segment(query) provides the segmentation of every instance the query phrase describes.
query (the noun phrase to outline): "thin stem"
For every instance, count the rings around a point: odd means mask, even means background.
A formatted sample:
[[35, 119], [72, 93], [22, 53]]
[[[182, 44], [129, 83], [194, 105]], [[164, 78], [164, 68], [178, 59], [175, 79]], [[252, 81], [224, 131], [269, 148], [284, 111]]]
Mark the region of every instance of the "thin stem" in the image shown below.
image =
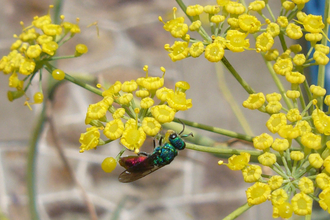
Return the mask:
[[216, 63], [215, 65], [216, 73], [218, 78], [218, 82], [219, 88], [222, 92], [222, 93], [229, 104], [235, 115], [242, 127], [246, 134], [253, 136], [253, 133], [247, 121], [242, 112], [235, 101], [235, 99], [232, 94], [230, 90], [227, 86], [226, 81], [223, 70], [220, 65], [220, 63]]
[[250, 206], [249, 207], [248, 203], [245, 203], [245, 204], [241, 206], [237, 209], [224, 218], [222, 219], [225, 220], [231, 220], [235, 219], [239, 216], [241, 215], [253, 206], [254, 205]]
[[[325, 28], [324, 26], [323, 33], [326, 35], [328, 35], [329, 27], [329, 23], [328, 25], [327, 19], [330, 13], [329, 11], [330, 9], [330, 1], [328, 0], [326, 0], [325, 4], [324, 17], [323, 15], [324, 20]], [[325, 65], [319, 65], [318, 70], [318, 86], [324, 87], [325, 73]], [[324, 36], [321, 41], [321, 44], [326, 46], [327, 44], [327, 38]], [[319, 106], [321, 109], [322, 111], [322, 106], [323, 105]]]
[[[251, 136], [242, 134], [224, 129], [206, 125], [195, 122], [190, 121], [182, 119], [180, 119], [184, 124], [192, 127], [197, 128], [215, 133], [220, 134], [231, 137], [243, 140], [250, 142], [252, 142], [253, 137]], [[173, 120], [180, 123], [180, 121], [176, 118]]]
[[293, 108], [292, 102], [290, 100], [286, 95], [286, 92], [281, 81], [279, 79], [277, 75], [274, 70], [272, 65], [271, 62], [267, 61], [264, 59], [266, 63], [266, 65], [273, 79], [285, 102], [288, 108], [291, 109]]
[[249, 94], [252, 94], [256, 92], [250, 87], [246, 81], [242, 79], [240, 75], [238, 73], [226, 58], [225, 56], [224, 56], [221, 61], [222, 61], [222, 62], [229, 71], [241, 85]]

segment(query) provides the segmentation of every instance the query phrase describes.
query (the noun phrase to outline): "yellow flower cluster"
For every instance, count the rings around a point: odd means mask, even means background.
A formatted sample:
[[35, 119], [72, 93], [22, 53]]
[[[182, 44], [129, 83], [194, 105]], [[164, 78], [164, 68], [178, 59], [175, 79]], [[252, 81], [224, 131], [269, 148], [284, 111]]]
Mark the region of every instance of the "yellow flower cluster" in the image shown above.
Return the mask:
[[[102, 93], [103, 99], [97, 103], [90, 105], [87, 112], [85, 123], [92, 125], [85, 133], [81, 134], [80, 140], [81, 146], [81, 152], [95, 148], [106, 143], [120, 138], [120, 142], [128, 149], [137, 153], [144, 142], [147, 135], [153, 137], [159, 133], [162, 124], [173, 121], [177, 111], [185, 111], [192, 107], [191, 99], [186, 99], [186, 92], [190, 87], [188, 82], [180, 81], [175, 84], [175, 90], [164, 87], [164, 82], [165, 68], [161, 67], [163, 73], [163, 77], [152, 77], [148, 76], [148, 66], [144, 66], [144, 71], [146, 71], [146, 77], [142, 77], [135, 80], [122, 82], [117, 81], [109, 88]], [[100, 130], [103, 130], [103, 134], [109, 140], [103, 141], [100, 137]], [[111, 113], [113, 120], [108, 120], [107, 113]], [[136, 98], [135, 99], [133, 93], [135, 93]]]
[[[44, 67], [51, 73], [54, 69], [49, 62], [52, 60], [57, 51], [60, 46], [73, 37], [76, 33], [80, 33], [80, 29], [78, 24], [63, 21], [65, 16], [61, 16], [62, 21], [61, 24], [53, 24], [49, 11], [48, 14], [40, 17], [35, 16], [30, 26], [26, 27], [24, 25], [21, 21], [22, 28], [22, 32], [19, 36], [13, 35], [16, 40], [10, 47], [11, 52], [7, 55], [2, 57], [0, 61], [0, 71], [9, 76], [9, 87], [16, 89], [8, 92], [8, 99], [12, 101], [23, 96], [27, 90], [31, 83], [31, 81], [38, 72]], [[87, 47], [82, 44], [78, 44], [76, 48], [75, 56], [79, 56], [87, 52]], [[39, 91], [34, 98], [34, 103], [24, 103], [27, 104], [42, 103], [42, 99], [40, 100], [40, 92], [42, 96], [42, 91]], [[64, 73], [60, 76], [56, 75], [57, 79], [61, 78], [63, 79], [65, 74]], [[23, 84], [28, 81], [27, 85]], [[52, 4], [49, 9], [53, 7]]]
[[[217, 0], [217, 5], [194, 5], [188, 6], [185, 12], [189, 17], [191, 21], [191, 25], [186, 24], [184, 17], [176, 17], [176, 8], [173, 9], [173, 19], [166, 22], [159, 16], [159, 20], [164, 24], [164, 29], [169, 32], [175, 38], [179, 38], [183, 41], [175, 41], [173, 45], [166, 44], [165, 48], [169, 53], [170, 58], [175, 62], [190, 57], [196, 58], [204, 53], [206, 59], [211, 62], [217, 62], [222, 60], [226, 49], [235, 52], [242, 52], [246, 50], [254, 50], [265, 55], [266, 59], [273, 60], [277, 60], [274, 68], [277, 74], [285, 75], [292, 70], [292, 62], [298, 66], [306, 65], [315, 62], [320, 65], [326, 65], [329, 61], [327, 55], [329, 52], [329, 47], [317, 44], [323, 37], [322, 30], [325, 26], [321, 18], [323, 17], [310, 14], [308, 15], [301, 11], [304, 4], [309, 1], [282, 1], [282, 15], [277, 18], [269, 19], [263, 14], [263, 10], [267, 10], [266, 5], [268, 1], [255, 0], [246, 7], [240, 2], [228, 0]], [[274, 39], [280, 35], [288, 37], [295, 40], [302, 38], [305, 32], [305, 39], [310, 42], [315, 51], [307, 58], [298, 51], [293, 51], [296, 56], [288, 58], [290, 52], [286, 51], [284, 56], [279, 56], [276, 49], [272, 49], [274, 43]], [[209, 19], [209, 24], [204, 25], [210, 28], [211, 36], [204, 30], [202, 21], [200, 18], [205, 13]], [[196, 39], [192, 39], [187, 31], [198, 32], [203, 38], [202, 40]], [[249, 35], [255, 35], [255, 47], [250, 49]], [[289, 21], [285, 15], [289, 13], [296, 14], [296, 19], [292, 15]], [[261, 21], [255, 16], [256, 12], [261, 15], [264, 21]], [[292, 77], [288, 76], [288, 80], [295, 81], [296, 77], [294, 72]], [[260, 28], [265, 25], [264, 29]]]

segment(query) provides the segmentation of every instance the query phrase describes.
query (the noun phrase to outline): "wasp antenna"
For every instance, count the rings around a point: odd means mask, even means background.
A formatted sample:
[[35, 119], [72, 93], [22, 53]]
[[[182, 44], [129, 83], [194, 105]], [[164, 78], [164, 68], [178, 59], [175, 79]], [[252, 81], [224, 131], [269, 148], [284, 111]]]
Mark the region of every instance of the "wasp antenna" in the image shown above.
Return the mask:
[[185, 124], [179, 119], [178, 120], [183, 126], [183, 127], [182, 131], [178, 134], [179, 136], [184, 132], [185, 128]]
[[193, 133], [192, 132], [186, 135], [182, 135], [181, 137], [186, 137], [190, 136], [194, 137]]
[[159, 140], [159, 146], [162, 146], [163, 137], [162, 136]]

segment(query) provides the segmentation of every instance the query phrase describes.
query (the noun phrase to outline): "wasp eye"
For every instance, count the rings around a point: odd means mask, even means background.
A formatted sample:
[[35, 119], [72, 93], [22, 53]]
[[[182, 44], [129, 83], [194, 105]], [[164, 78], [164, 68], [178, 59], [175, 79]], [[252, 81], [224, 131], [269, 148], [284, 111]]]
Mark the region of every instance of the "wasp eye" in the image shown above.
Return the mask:
[[171, 139], [175, 139], [177, 136], [177, 134], [175, 133], [172, 134], [168, 137]]

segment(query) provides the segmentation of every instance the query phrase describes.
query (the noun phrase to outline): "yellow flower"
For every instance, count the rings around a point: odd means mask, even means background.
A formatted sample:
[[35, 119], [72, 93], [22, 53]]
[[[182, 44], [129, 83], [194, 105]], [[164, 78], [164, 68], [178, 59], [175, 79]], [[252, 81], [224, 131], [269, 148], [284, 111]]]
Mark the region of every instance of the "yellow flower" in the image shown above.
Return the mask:
[[256, 38], [256, 48], [257, 52], [265, 52], [269, 50], [270, 50], [274, 43], [274, 40], [271, 34], [267, 32], [265, 32], [261, 34]]
[[321, 136], [315, 134], [311, 132], [310, 133], [304, 134], [301, 138], [301, 143], [306, 147], [311, 149], [318, 150], [322, 147], [321, 144]]
[[182, 92], [178, 91], [174, 92], [169, 92], [167, 96], [167, 102], [170, 107], [178, 111], [180, 110], [183, 111], [187, 110], [192, 107], [192, 103], [191, 99], [186, 99], [186, 94]]
[[247, 36], [247, 34], [236, 30], [230, 30], [227, 32], [226, 41], [227, 39], [226, 46], [226, 47], [230, 50], [234, 52], [242, 52], [245, 50], [243, 49], [249, 48], [250, 44], [249, 43], [249, 39], [245, 39]]
[[265, 150], [269, 148], [272, 145], [273, 141], [273, 137], [266, 133], [264, 133], [260, 135], [253, 138], [253, 146], [257, 149], [261, 150]]
[[228, 164], [227, 165], [229, 169], [234, 170], [241, 170], [247, 166], [250, 160], [250, 154], [245, 152], [241, 152], [240, 155], [235, 155], [231, 156], [228, 160]]
[[124, 129], [124, 125], [122, 121], [118, 118], [116, 119], [114, 119], [114, 120], [107, 123], [105, 128], [104, 129], [103, 134], [108, 138], [111, 140], [115, 140], [119, 138], [120, 138], [123, 133]]
[[206, 5], [204, 8], [204, 12], [210, 14], [216, 14], [220, 11], [220, 7], [217, 5]]
[[315, 126], [318, 131], [319, 132], [326, 135], [330, 135], [330, 117], [328, 116], [322, 111], [318, 109], [315, 109], [312, 114], [312, 116], [313, 122]]
[[288, 197], [288, 195], [284, 189], [280, 188], [281, 189], [277, 189], [271, 193], [271, 201], [273, 206], [278, 206], [283, 203], [287, 201]]
[[199, 14], [203, 13], [204, 9], [203, 6], [196, 4], [197, 5], [192, 5], [187, 7], [186, 11], [187, 15], [194, 17], [193, 16], [201, 15]]
[[275, 190], [281, 187], [283, 183], [283, 177], [278, 175], [275, 175], [271, 177], [267, 182], [271, 189], [272, 190], [274, 191]]
[[205, 57], [208, 61], [213, 62], [217, 62], [221, 60], [223, 58], [224, 54], [224, 49], [222, 45], [218, 42], [214, 42], [206, 46], [205, 51]]
[[45, 43], [51, 42], [53, 39], [53, 37], [46, 35], [40, 35], [37, 39], [37, 43], [41, 45]]
[[265, 97], [263, 93], [258, 93], [254, 94], [250, 94], [249, 98], [243, 102], [243, 107], [248, 108], [252, 110], [260, 108], [264, 103], [265, 101]]
[[147, 90], [139, 90], [137, 91], [136, 91], [135, 95], [140, 98], [144, 98], [149, 96], [150, 94], [151, 93]]
[[274, 114], [279, 112], [282, 108], [282, 104], [278, 101], [271, 101], [267, 104], [266, 109], [266, 111], [271, 114]]
[[305, 34], [305, 39], [308, 41], [312, 42], [316, 42], [320, 41], [323, 37], [322, 34], [318, 33], [309, 33]]
[[276, 19], [278, 20], [276, 21], [279, 26], [283, 28], [286, 28], [288, 25], [288, 20], [286, 16], [280, 16]]
[[118, 108], [112, 115], [114, 119], [119, 119], [123, 117], [126, 112], [124, 108]]
[[142, 122], [142, 127], [145, 133], [150, 136], [154, 136], [158, 134], [161, 128], [161, 124], [156, 120], [152, 117], [145, 117]]
[[17, 40], [11, 45], [10, 50], [16, 50], [22, 45], [22, 41], [21, 40]]
[[226, 17], [222, 15], [213, 15], [210, 20], [212, 20], [210, 21], [217, 24], [220, 23], [224, 21]]
[[246, 192], [247, 200], [249, 206], [256, 205], [260, 204], [266, 201], [270, 195], [271, 191], [270, 186], [267, 184], [259, 182], [257, 182], [252, 186], [248, 188]]
[[[189, 27], [189, 30], [192, 31], [198, 31], [202, 24], [200, 20], [197, 20], [193, 22], [192, 23]], [[181, 37], [184, 36], [183, 34]]]
[[280, 31], [280, 27], [279, 26], [277, 23], [271, 23], [267, 26], [266, 30], [268, 34], [269, 33], [273, 38], [279, 35]]
[[268, 51], [267, 51], [265, 55], [265, 59], [268, 61], [273, 61], [277, 59], [279, 55], [279, 53], [277, 49], [272, 49]]
[[234, 29], [239, 28], [239, 23], [237, 18], [228, 18], [227, 21], [231, 28]]
[[330, 95], [327, 95], [324, 100], [324, 102], [328, 107], [330, 104]]
[[320, 155], [319, 153], [312, 153], [314, 154], [310, 154], [308, 158], [310, 165], [317, 169], [319, 169], [323, 164], [323, 160]]
[[314, 96], [324, 96], [326, 94], [326, 90], [320, 86], [311, 85], [310, 87], [310, 91], [312, 92]]
[[306, 62], [306, 58], [304, 54], [296, 54], [293, 59], [293, 63], [297, 65], [297, 66], [301, 66], [302, 65]]
[[320, 189], [325, 190], [325, 189], [330, 187], [330, 177], [325, 173], [319, 173], [321, 174], [317, 174], [316, 179], [316, 183], [317, 185]]
[[296, 127], [292, 128], [294, 127], [291, 125], [285, 125], [281, 126], [278, 132], [278, 133], [282, 138], [289, 139], [293, 139], [297, 138], [300, 134], [300, 130]]
[[327, 54], [325, 54], [320, 51], [315, 51], [313, 55], [313, 57], [315, 60], [317, 64], [321, 65], [325, 65], [329, 62], [329, 58], [325, 55]]
[[36, 65], [34, 61], [26, 59], [24, 59], [24, 60], [20, 65], [19, 69], [19, 73], [23, 74], [24, 75], [30, 75], [34, 70]]
[[62, 33], [62, 29], [60, 25], [52, 24], [46, 24], [42, 26], [42, 30], [44, 34], [51, 36], [60, 35]]
[[292, 0], [292, 2], [294, 2], [296, 4], [304, 4], [310, 1], [311, 0]]
[[30, 28], [32, 29], [28, 29], [28, 30], [21, 33], [19, 37], [23, 42], [27, 42], [35, 40], [39, 35], [34, 28]]
[[151, 107], [154, 103], [154, 100], [151, 98], [149, 97], [145, 97], [147, 98], [143, 98], [140, 103], [141, 107], [142, 108], [147, 109]]
[[131, 93], [128, 93], [124, 94], [117, 99], [118, 103], [122, 105], [129, 105], [132, 99], [133, 99], [133, 95]]
[[238, 15], [243, 13], [245, 11], [245, 7], [240, 3], [236, 2], [231, 2], [226, 5], [226, 9], [230, 14], [234, 14]]
[[301, 136], [312, 131], [310, 130], [312, 129], [308, 122], [304, 120], [300, 120], [302, 121], [298, 121], [296, 125], [296, 128], [298, 128], [300, 132], [300, 136]]
[[287, 72], [291, 72], [293, 68], [293, 66], [291, 58], [287, 58], [283, 59], [277, 59], [277, 60], [273, 66], [274, 70], [277, 74], [285, 76]]
[[142, 127], [139, 128], [135, 125], [136, 126], [133, 125], [129, 126], [125, 126], [125, 127], [124, 131], [120, 140], [121, 144], [122, 144], [128, 149], [133, 151], [137, 150], [141, 147], [144, 142], [146, 138], [146, 135]]
[[320, 200], [319, 203], [319, 204], [323, 210], [327, 210], [329, 214], [330, 212], [330, 186], [329, 186], [323, 190], [319, 195]]
[[181, 23], [184, 23], [184, 17], [180, 17], [176, 18], [166, 22], [163, 27], [165, 30], [170, 32], [174, 27]]
[[221, 6], [225, 6], [229, 4], [231, 1], [232, 0], [217, 0], [217, 4]]
[[185, 92], [185, 91], [190, 89], [190, 86], [188, 82], [184, 81], [179, 81], [175, 83], [175, 91]]
[[121, 89], [123, 92], [130, 93], [136, 90], [138, 86], [136, 82], [134, 81], [136, 80], [132, 80], [130, 81], [126, 81], [122, 84]]
[[322, 20], [323, 20], [322, 16], [318, 16], [310, 14], [306, 16], [303, 22], [304, 29], [308, 32], [316, 33], [321, 32], [325, 25], [324, 24]]
[[261, 26], [261, 22], [254, 16], [246, 14], [242, 14], [244, 15], [240, 15], [238, 18], [239, 27], [244, 31], [245, 31], [249, 33], [253, 33], [258, 32]]
[[259, 163], [265, 166], [272, 166], [276, 161], [276, 155], [272, 153], [266, 152], [264, 153], [257, 157], [259, 158], [258, 159]]
[[286, 72], [285, 78], [286, 76], [287, 81], [293, 84], [300, 84], [304, 82], [305, 80], [305, 76], [298, 72], [293, 72], [289, 71], [291, 72]]
[[302, 51], [302, 46], [299, 44], [294, 44], [289, 47], [292, 52], [296, 54]]
[[245, 182], [250, 183], [258, 181], [260, 179], [262, 172], [262, 170], [260, 166], [256, 165], [252, 165], [245, 167], [242, 171], [243, 177]]
[[189, 54], [193, 57], [195, 58], [200, 56], [204, 51], [204, 45], [203, 43], [199, 41], [200, 42], [193, 43], [189, 49]]
[[107, 96], [120, 95], [118, 94], [121, 89], [122, 83], [120, 81], [116, 81], [114, 84], [109, 87], [110, 88], [102, 92], [102, 96], [104, 97]]
[[282, 7], [288, 11], [291, 10], [293, 10], [295, 6], [296, 5], [292, 2], [288, 1], [284, 1], [282, 4]]
[[105, 102], [101, 101], [100, 102], [93, 104], [89, 105], [86, 116], [91, 119], [97, 120], [103, 118], [106, 114], [107, 111], [109, 107]]
[[305, 193], [306, 194], [313, 193], [314, 191], [314, 185], [312, 181], [311, 179], [310, 181], [310, 179], [306, 177], [302, 177], [299, 181], [298, 186], [301, 192]]
[[280, 152], [282, 152], [286, 150], [290, 147], [289, 141], [286, 139], [282, 139], [276, 138], [272, 145], [272, 148], [277, 151]]
[[300, 92], [298, 91], [292, 90], [288, 90], [286, 93], [287, 97], [292, 99], [296, 99], [300, 97]]
[[327, 156], [324, 160], [323, 165], [325, 169], [329, 174], [330, 172], [330, 156]]
[[291, 151], [290, 154], [290, 158], [295, 161], [298, 161], [303, 159], [304, 157], [304, 153], [299, 151]]
[[42, 51], [46, 53], [51, 56], [53, 56], [56, 52], [57, 48], [58, 50], [58, 45], [55, 41], [52, 41], [44, 43], [42, 45]]
[[300, 192], [302, 193], [299, 193], [295, 194], [291, 200], [292, 207], [295, 214], [299, 215], [303, 215], [303, 216], [311, 214], [312, 210], [312, 199], [304, 193]]
[[19, 80], [17, 73], [13, 73], [9, 78], [9, 86], [13, 88], [17, 88], [17, 90], [22, 90], [24, 85], [24, 81], [23, 80]]
[[86, 128], [86, 133], [81, 134], [79, 141], [81, 144], [80, 149], [80, 153], [84, 152], [84, 151], [93, 149], [97, 147], [99, 143], [100, 134], [98, 128], [93, 126], [94, 127]]
[[185, 58], [188, 56], [189, 49], [188, 44], [187, 42], [179, 41], [175, 41], [175, 43], [170, 47], [167, 45], [165, 45], [165, 49], [170, 52], [169, 55], [171, 59], [173, 62], [184, 59]]
[[314, 46], [315, 50], [319, 51], [325, 54], [329, 54], [329, 50], [330, 50], [329, 46], [324, 45], [320, 44], [317, 44]]
[[298, 121], [302, 119], [302, 116], [300, 114], [299, 109], [295, 108], [291, 109], [288, 112], [286, 116], [289, 121], [292, 122]]
[[261, 11], [264, 7], [265, 9], [265, 2], [263, 1], [254, 1], [250, 3], [248, 7], [249, 10], [257, 11]]
[[150, 110], [152, 114], [152, 115], [156, 120], [162, 124], [165, 123], [173, 121], [175, 114], [175, 110], [170, 107], [166, 105], [156, 105], [158, 106], [153, 106]]
[[156, 93], [156, 97], [163, 102], [165, 102], [167, 99], [167, 95], [171, 92], [175, 93], [174, 92], [174, 91], [165, 87], [161, 87], [163, 88], [157, 90]]
[[268, 94], [266, 95], [266, 99], [268, 102], [275, 101], [280, 101], [282, 97], [281, 94], [274, 92], [275, 93]]
[[290, 23], [286, 28], [286, 32], [289, 38], [290, 37], [292, 39], [296, 39], [294, 40], [300, 39], [303, 35], [302, 30], [301, 32], [301, 27], [292, 23]]
[[277, 114], [273, 114], [266, 123], [267, 128], [273, 133], [275, 133], [279, 131], [279, 130], [282, 126], [287, 124], [287, 120], [285, 114], [283, 113], [279, 113]]
[[188, 31], [188, 25], [184, 23], [179, 23], [174, 26], [173, 27], [170, 31], [171, 35], [175, 38], [181, 38], [185, 36]]
[[28, 47], [26, 54], [28, 57], [32, 59], [35, 58], [39, 57], [42, 51], [40, 46], [38, 45], [32, 45]]

